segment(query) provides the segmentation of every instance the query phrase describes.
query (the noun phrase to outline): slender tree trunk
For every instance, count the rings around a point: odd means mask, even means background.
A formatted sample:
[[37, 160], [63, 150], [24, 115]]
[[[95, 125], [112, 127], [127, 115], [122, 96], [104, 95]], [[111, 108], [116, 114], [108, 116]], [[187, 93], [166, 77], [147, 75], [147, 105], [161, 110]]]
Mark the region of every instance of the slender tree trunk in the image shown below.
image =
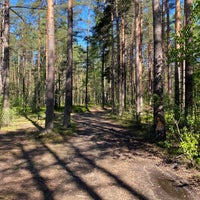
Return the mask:
[[163, 105], [163, 65], [162, 44], [162, 33], [161, 16], [160, 1], [158, 0], [153, 0], [152, 3], [153, 3], [152, 8], [153, 6], [153, 25], [154, 45], [154, 96], [154, 123], [155, 139], [159, 141], [161, 140], [165, 140], [166, 136], [165, 129], [164, 110]]
[[22, 102], [24, 113], [26, 110], [27, 101], [26, 86], [26, 77], [27, 79], [26, 72], [26, 66], [27, 68], [26, 63], [26, 51], [24, 50], [22, 57], [22, 71], [23, 69], [22, 74], [22, 101], [24, 102]]
[[104, 110], [105, 106], [105, 84], [104, 80], [105, 68], [105, 50], [103, 46], [102, 55], [102, 61], [101, 76], [101, 95], [102, 93], [101, 97], [102, 101], [101, 102], [101, 106]]
[[[166, 7], [165, 1], [167, 0], [162, 0], [162, 10], [161, 14], [162, 24], [162, 48], [163, 60], [163, 64], [166, 65], [165, 47], [165, 42], [166, 40], [165, 41], [166, 36], [165, 33], [166, 29], [165, 31], [166, 23], [166, 19], [165, 17], [166, 9], [165, 5]], [[164, 92], [166, 95], [168, 84], [167, 69], [168, 68], [164, 68], [163, 72], [164, 74], [164, 80], [163, 78], [164, 87], [163, 85]]]
[[[169, 4], [169, 0], [166, 0], [166, 10], [167, 18], [166, 16], [167, 20], [166, 18], [167, 28], [167, 39], [166, 37], [167, 43], [166, 54], [169, 55], [170, 49], [170, 13]], [[168, 73], [167, 71], [168, 85], [168, 89], [167, 89], [169, 97], [170, 97], [170, 101], [172, 98], [172, 68], [170, 64], [169, 63], [168, 61], [167, 64], [167, 69]]]
[[138, 0], [136, 0], [135, 3], [135, 26], [136, 46], [136, 60], [135, 64], [136, 72], [136, 115], [137, 123], [140, 124], [141, 120], [142, 109], [143, 105], [142, 82], [142, 40], [141, 19], [141, 8]]
[[[177, 119], [178, 120], [180, 116], [180, 63], [177, 59], [175, 62], [175, 119]], [[180, 36], [181, 24], [181, 11], [180, 0], [176, 0], [176, 5], [175, 22], [175, 30], [178, 37]], [[180, 49], [180, 47], [179, 43], [176, 42], [175, 48], [178, 50]]]
[[88, 21], [87, 36], [87, 42], [86, 40], [87, 44], [87, 48], [86, 63], [86, 89], [85, 93], [86, 91], [85, 98], [85, 105], [87, 109], [88, 107], [88, 100], [89, 102], [88, 95], [88, 86], [89, 70], [89, 46], [90, 34], [89, 30], [90, 32], [90, 10], [88, 10]]
[[37, 72], [38, 70], [37, 75], [37, 111], [40, 111], [41, 97], [40, 92], [41, 94], [41, 87], [40, 89], [41, 81], [41, 68], [40, 70], [41, 66], [41, 57], [40, 53], [41, 47], [41, 37], [40, 22], [40, 15], [39, 13], [38, 20], [38, 55], [37, 68]]
[[[193, 73], [194, 71], [192, 63], [190, 57], [192, 55], [188, 55], [186, 56], [185, 65], [185, 117], [188, 118], [186, 117], [190, 114], [192, 114], [193, 102]], [[187, 29], [188, 27], [190, 34], [192, 30], [191, 30], [190, 24], [191, 26], [191, 16], [192, 10], [191, 5], [192, 7], [193, 0], [185, 0], [185, 25]], [[192, 37], [191, 36], [187, 39], [186, 39], [185, 43], [186, 49], [188, 45], [192, 43]]]
[[17, 75], [18, 73], [17, 80], [17, 96], [19, 100], [21, 98], [20, 83], [20, 78], [21, 74], [20, 67], [20, 52], [18, 49], [17, 55], [18, 59], [17, 60]]
[[89, 38], [88, 36], [87, 41], [87, 48], [86, 63], [86, 81], [85, 96], [85, 107], [88, 108], [88, 85], [89, 71], [89, 43], [88, 45], [89, 41], [88, 42]]
[[134, 39], [135, 33], [134, 35], [135, 29], [135, 20], [133, 17], [132, 22], [131, 34], [130, 43], [130, 62], [129, 60], [130, 68], [130, 102], [132, 107], [134, 104], [134, 66], [133, 68], [134, 61], [133, 63], [134, 57]]
[[47, 46], [48, 52], [48, 68], [47, 73], [48, 71], [46, 86], [46, 114], [45, 127], [47, 131], [53, 129], [54, 127], [54, 94], [55, 74], [55, 50], [54, 31], [54, 1], [52, 0], [48, 0], [48, 17], [47, 26], [48, 44], [48, 48]]
[[125, 83], [125, 51], [125, 12], [123, 12], [122, 17], [121, 28], [120, 33], [121, 31], [120, 37], [121, 35], [120, 46], [120, 61], [119, 78], [120, 79], [119, 86], [119, 116], [122, 116], [125, 108], [125, 87], [124, 89]]
[[[149, 38], [151, 38], [150, 35], [150, 27], [148, 23], [148, 39], [149, 37], [148, 46], [148, 50], [147, 48], [148, 54], [147, 52], [148, 56], [148, 60], [147, 58], [148, 62], [147, 64], [148, 68], [148, 91], [149, 97], [150, 97], [152, 96], [153, 92], [153, 66], [152, 53], [153, 55], [152, 50], [152, 40]], [[149, 105], [152, 105], [152, 99], [150, 98], [149, 101]]]
[[3, 98], [2, 109], [5, 110], [9, 109], [9, 72], [9, 54], [10, 56], [9, 49], [9, 38], [10, 22], [10, 18], [9, 14], [10, 4], [9, 0], [5, 0], [4, 5], [4, 22], [3, 27], [4, 29], [2, 34], [3, 40], [3, 47], [2, 70], [2, 76], [3, 94]]
[[66, 77], [66, 86], [65, 101], [64, 120], [63, 125], [66, 127], [70, 127], [71, 125], [71, 121], [72, 103], [72, 77], [73, 59], [73, 45], [72, 47], [73, 41], [72, 43], [73, 37], [73, 12], [72, 8], [73, 6], [73, 2], [74, 1], [70, 0], [68, 2], [68, 32], [67, 51], [67, 58]]
[[120, 106], [120, 97], [121, 99], [120, 94], [121, 96], [120, 91], [121, 78], [120, 71], [121, 58], [120, 53], [120, 31], [119, 18], [118, 7], [118, 3], [116, 3], [116, 26], [117, 46], [117, 88], [116, 92], [117, 100], [119, 108], [118, 113], [119, 111], [119, 115], [121, 111], [119, 110], [121, 109]]
[[112, 106], [112, 112], [114, 115], [115, 111], [115, 84], [114, 69], [115, 62], [114, 58], [115, 59], [114, 55], [115, 51], [114, 46], [114, 15], [112, 12], [112, 40], [111, 38], [112, 42], [112, 56], [111, 60], [112, 58], [111, 63], [111, 90]]

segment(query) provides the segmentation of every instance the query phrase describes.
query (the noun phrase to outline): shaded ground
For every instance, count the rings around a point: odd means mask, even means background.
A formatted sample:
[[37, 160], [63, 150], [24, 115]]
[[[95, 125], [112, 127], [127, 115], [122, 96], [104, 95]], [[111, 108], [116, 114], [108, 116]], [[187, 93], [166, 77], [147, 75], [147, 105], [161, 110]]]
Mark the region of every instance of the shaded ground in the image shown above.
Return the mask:
[[24, 125], [21, 130], [10, 132], [0, 131], [0, 199], [11, 200], [85, 200], [91, 199], [100, 200], [132, 200], [136, 199], [147, 200], [168, 200], [172, 199], [200, 200], [200, 186], [194, 184], [191, 178], [198, 175], [198, 171], [186, 170], [183, 166], [173, 163], [167, 164], [164, 160], [163, 156], [151, 145], [134, 139], [133, 134], [109, 120], [105, 118], [103, 111], [95, 111], [85, 114], [77, 114], [73, 117], [77, 125], [77, 131], [67, 141], [60, 143], [47, 143], [40, 141], [36, 142], [27, 138], [30, 133], [34, 131], [35, 128], [29, 124]]

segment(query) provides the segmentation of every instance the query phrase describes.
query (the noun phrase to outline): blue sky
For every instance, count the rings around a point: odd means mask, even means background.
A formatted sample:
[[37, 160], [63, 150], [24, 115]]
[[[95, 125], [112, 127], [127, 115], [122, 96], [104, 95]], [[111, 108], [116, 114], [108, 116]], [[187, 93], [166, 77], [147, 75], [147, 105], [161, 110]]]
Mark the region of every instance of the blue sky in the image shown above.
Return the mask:
[[[83, 38], [87, 36], [87, 31], [88, 27], [87, 23], [88, 17], [88, 12], [90, 12], [90, 18], [91, 22], [90, 29], [92, 25], [92, 22], [94, 22], [93, 16], [93, 12], [91, 11], [92, 10], [88, 11], [88, 6], [82, 6], [81, 9], [82, 12], [80, 14], [77, 18], [78, 19], [74, 19], [74, 29], [76, 32], [77, 27], [83, 30], [81, 30], [79, 35], [82, 37], [78, 38], [77, 39], [79, 44], [85, 46], [85, 42]], [[18, 0], [10, 0], [10, 5], [13, 6], [17, 4]], [[23, 1], [26, 5], [27, 4], [31, 2], [33, 1], [30, 0], [25, 0]], [[75, 11], [80, 8], [78, 7], [73, 9], [75, 10], [73, 11]], [[84, 3], [84, 0], [83, 1]]]

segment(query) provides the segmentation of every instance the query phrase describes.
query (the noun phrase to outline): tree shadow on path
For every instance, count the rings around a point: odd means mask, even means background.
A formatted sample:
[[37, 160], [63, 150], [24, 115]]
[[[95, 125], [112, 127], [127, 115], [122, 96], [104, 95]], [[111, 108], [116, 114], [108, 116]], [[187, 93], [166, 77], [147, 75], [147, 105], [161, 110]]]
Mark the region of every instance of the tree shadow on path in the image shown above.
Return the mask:
[[[95, 162], [91, 159], [90, 159], [81, 153], [79, 149], [75, 147], [72, 143], [68, 142], [67, 143], [71, 145], [71, 146], [75, 152], [75, 157], [81, 158], [82, 159], [87, 162], [87, 164], [92, 166], [92, 168], [95, 168], [101, 171], [102, 172], [107, 176], [112, 178], [118, 185], [120, 187], [126, 190], [130, 193], [135, 197], [137, 197], [137, 199], [143, 200], [147, 200], [149, 199], [135, 190], [129, 185], [127, 184], [112, 173], [101, 167], [95, 164]], [[63, 160], [51, 149], [45, 144], [43, 142], [43, 145], [47, 150], [50, 154], [51, 153], [58, 162], [59, 166], [60, 164], [65, 171], [71, 176], [72, 176], [77, 185], [82, 189], [84, 189], [93, 199], [98, 200], [103, 200], [104, 198], [99, 195], [92, 186], [89, 186], [81, 177], [77, 175], [77, 173], [74, 169], [70, 169], [70, 167], [68, 167], [68, 163], [64, 160]]]

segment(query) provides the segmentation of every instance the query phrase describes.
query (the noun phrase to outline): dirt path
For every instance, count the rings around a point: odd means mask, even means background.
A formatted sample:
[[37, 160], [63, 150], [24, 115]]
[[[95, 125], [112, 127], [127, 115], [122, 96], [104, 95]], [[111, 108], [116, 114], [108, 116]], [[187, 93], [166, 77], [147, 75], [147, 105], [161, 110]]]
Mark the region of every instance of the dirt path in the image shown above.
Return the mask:
[[177, 168], [173, 164], [166, 164], [157, 152], [152, 145], [146, 144], [141, 141], [136, 141], [124, 128], [117, 125], [110, 120], [106, 119], [103, 111], [93, 111], [92, 113], [75, 115], [74, 119], [77, 124], [77, 132], [66, 141], [58, 144], [27, 140], [27, 135], [32, 129], [26, 129], [27, 133], [22, 130], [15, 132], [0, 132], [0, 200], [81, 200], [87, 200], [91, 199], [98, 200], [132, 200], [136, 199], [147, 200], [194, 200], [200, 200], [199, 186], [193, 188], [188, 179], [199, 172], [193, 171], [189, 171], [181, 166]]

